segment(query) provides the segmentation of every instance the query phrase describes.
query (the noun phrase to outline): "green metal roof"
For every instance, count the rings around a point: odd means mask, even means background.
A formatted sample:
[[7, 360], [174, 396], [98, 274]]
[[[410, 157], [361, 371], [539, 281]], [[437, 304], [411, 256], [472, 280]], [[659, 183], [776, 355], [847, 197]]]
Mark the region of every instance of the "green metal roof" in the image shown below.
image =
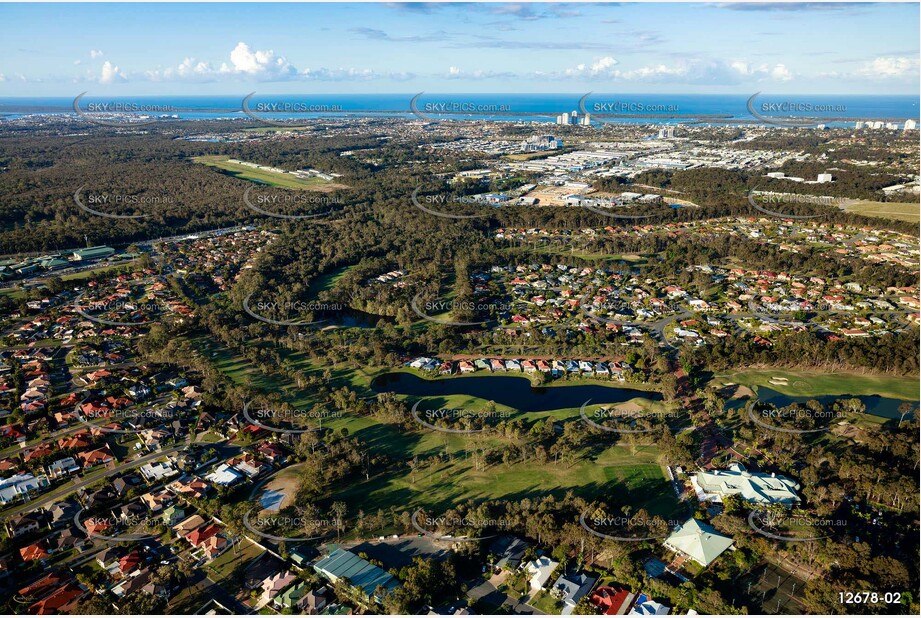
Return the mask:
[[368, 598], [372, 597], [378, 586], [382, 586], [389, 590], [399, 586], [399, 581], [382, 569], [346, 550], [337, 549], [328, 556], [318, 561], [313, 565], [315, 570], [335, 581], [340, 579], [347, 578], [352, 586], [362, 589]]

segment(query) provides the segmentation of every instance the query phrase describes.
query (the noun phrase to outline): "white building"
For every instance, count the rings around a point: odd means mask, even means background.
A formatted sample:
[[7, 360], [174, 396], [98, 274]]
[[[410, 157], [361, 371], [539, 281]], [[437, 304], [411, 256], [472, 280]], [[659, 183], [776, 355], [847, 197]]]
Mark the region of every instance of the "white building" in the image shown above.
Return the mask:
[[140, 474], [149, 482], [159, 481], [174, 475], [178, 474], [178, 470], [174, 468], [170, 462], [152, 462], [144, 465], [139, 468]]
[[817, 182], [820, 183], [833, 182], [833, 175], [828, 173], [817, 174]]
[[215, 484], [229, 487], [245, 479], [243, 474], [228, 464], [225, 463], [220, 465], [217, 469], [210, 473], [205, 478]]
[[728, 470], [715, 470], [711, 472], [701, 472], [691, 476], [691, 482], [699, 501], [721, 502], [724, 497], [730, 495], [739, 495], [742, 500], [757, 504], [777, 504], [792, 505], [801, 501], [796, 492], [801, 486], [795, 481], [786, 477], [773, 474], [757, 473], [748, 472], [742, 464], [732, 463]]
[[49, 465], [47, 469], [49, 476], [54, 479], [71, 475], [80, 471], [80, 466], [78, 465], [73, 457], [67, 457], [56, 461]]
[[914, 120], [910, 119], [905, 121], [904, 128], [905, 131], [918, 129], [917, 128], [917, 122]]
[[49, 481], [45, 475], [37, 477], [29, 473], [15, 475], [7, 479], [0, 481], [0, 504], [8, 504], [17, 500], [28, 501], [31, 497], [31, 492], [49, 486]]
[[543, 589], [546, 584], [559, 563], [550, 559], [549, 557], [544, 556], [527, 563], [524, 567], [528, 574], [531, 589], [536, 591]]
[[687, 521], [669, 536], [663, 543], [666, 548], [679, 554], [683, 555], [704, 567], [708, 566], [721, 554], [733, 546], [733, 539], [719, 534], [715, 529], [692, 518]]

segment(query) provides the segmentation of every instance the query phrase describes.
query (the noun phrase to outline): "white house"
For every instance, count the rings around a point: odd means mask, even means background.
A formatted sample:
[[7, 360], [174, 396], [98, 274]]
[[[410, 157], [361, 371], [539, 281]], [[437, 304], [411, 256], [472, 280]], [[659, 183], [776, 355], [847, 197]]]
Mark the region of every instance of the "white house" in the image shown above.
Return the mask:
[[548, 557], [544, 556], [527, 563], [524, 567], [528, 574], [531, 589], [536, 591], [543, 589], [555, 569], [559, 566], [558, 562], [552, 560]]

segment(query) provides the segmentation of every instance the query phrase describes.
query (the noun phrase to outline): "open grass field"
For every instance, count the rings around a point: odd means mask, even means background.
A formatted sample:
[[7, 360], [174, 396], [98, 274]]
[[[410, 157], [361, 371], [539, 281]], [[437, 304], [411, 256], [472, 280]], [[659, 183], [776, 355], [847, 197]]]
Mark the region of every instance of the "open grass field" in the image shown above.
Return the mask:
[[313, 281], [309, 287], [308, 294], [308, 298], [315, 298], [321, 292], [327, 291], [335, 288], [340, 279], [351, 269], [356, 265], [350, 265], [330, 271], [322, 275]]
[[[717, 374], [713, 377], [716, 384], [735, 383], [747, 386], [762, 386], [790, 396], [855, 395], [877, 395], [907, 400], [918, 400], [919, 377], [878, 376], [854, 373], [837, 372], [833, 373], [806, 371], [790, 371], [775, 369], [747, 370]], [[786, 378], [786, 384], [771, 382], [774, 377]]]
[[227, 578], [237, 567], [247, 564], [262, 554], [264, 550], [245, 537], [241, 537], [241, 539], [235, 547], [226, 551], [204, 567], [211, 578], [216, 582], [220, 583], [220, 580]]
[[20, 287], [9, 287], [0, 289], [0, 295], [9, 297], [12, 300], [21, 300], [27, 298], [27, 294], [25, 290]]
[[[498, 463], [477, 469], [472, 458], [463, 451], [453, 454], [451, 461], [436, 466], [402, 474], [376, 478], [347, 488], [335, 495], [333, 499], [345, 501], [352, 510], [362, 509], [366, 512], [383, 510], [411, 511], [421, 507], [443, 510], [464, 502], [498, 499], [515, 501], [552, 495], [562, 497], [568, 490], [587, 498], [616, 497], [631, 504], [635, 509], [646, 508], [650, 513], [672, 518], [680, 507], [662, 468], [656, 461], [658, 451], [652, 446], [640, 446], [635, 449], [625, 446], [611, 446], [595, 456], [580, 459], [571, 464], [551, 461], [544, 464], [529, 462], [509, 465]], [[419, 451], [434, 440], [443, 442], [431, 446], [447, 448], [452, 441], [442, 436], [435, 437], [430, 433], [416, 444]]]
[[[433, 467], [378, 477], [351, 486], [334, 495], [332, 499], [345, 501], [352, 512], [396, 509], [407, 510], [423, 506], [446, 508], [453, 504], [468, 500], [537, 498], [551, 493], [560, 497], [570, 490], [590, 498], [615, 495], [627, 498], [634, 508], [643, 508], [667, 518], [678, 509], [678, 503], [661, 467], [657, 462], [658, 453], [652, 445], [616, 445], [586, 453], [570, 464], [551, 460], [542, 465], [532, 461], [507, 465], [500, 462], [476, 466], [469, 452], [477, 441], [486, 440], [501, 448], [501, 438], [442, 433], [421, 428], [408, 430], [382, 424], [371, 418], [344, 415], [324, 422], [333, 430], [347, 429], [350, 435], [362, 441], [374, 453], [383, 454], [395, 461], [409, 462], [416, 457], [424, 459], [436, 454], [448, 454], [448, 461]], [[298, 408], [315, 404], [310, 391], [298, 388], [285, 379], [262, 374], [232, 351], [214, 342], [202, 339], [195, 342], [208, 358], [235, 382], [251, 384], [262, 390], [279, 393]], [[327, 368], [318, 367], [311, 359], [296, 353], [285, 353], [284, 362], [301, 370], [320, 375], [329, 370], [332, 385], [348, 385], [361, 393], [373, 394], [370, 385], [373, 378], [388, 370], [384, 368], [364, 368], [345, 363]], [[530, 421], [551, 417], [560, 420], [579, 419], [578, 407], [543, 412], [521, 413], [506, 406], [496, 406], [497, 410]], [[485, 400], [465, 395], [451, 395], [428, 402], [439, 407], [482, 410], [488, 404]], [[627, 403], [645, 410], [659, 410], [664, 404], [639, 397]], [[549, 388], [563, 388], [568, 382]]]
[[61, 277], [62, 281], [77, 281], [91, 279], [117, 269], [129, 267], [139, 261], [134, 259], [98, 268], [89, 269], [78, 272], [66, 274]]
[[229, 172], [234, 176], [241, 179], [276, 187], [299, 190], [330, 191], [344, 186], [329, 182], [320, 178], [301, 179], [289, 174], [272, 172], [230, 162], [229, 157], [221, 155], [207, 155], [192, 158], [193, 161]]
[[877, 217], [917, 223], [921, 220], [921, 205], [917, 202], [912, 203], [894, 202], [858, 201], [844, 207], [845, 211], [872, 217]]

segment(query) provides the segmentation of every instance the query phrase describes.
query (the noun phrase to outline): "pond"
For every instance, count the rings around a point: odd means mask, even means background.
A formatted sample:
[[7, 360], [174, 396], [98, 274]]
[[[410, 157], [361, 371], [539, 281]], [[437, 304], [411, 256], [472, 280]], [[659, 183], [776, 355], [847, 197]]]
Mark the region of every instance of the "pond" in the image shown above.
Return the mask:
[[[784, 407], [794, 404], [802, 404], [810, 400], [817, 400], [824, 406], [829, 406], [836, 400], [856, 398], [865, 405], [867, 414], [890, 419], [898, 419], [902, 416], [897, 408], [906, 401], [898, 399], [878, 396], [825, 395], [808, 397], [804, 396], [790, 396], [766, 387], [758, 387], [757, 392], [758, 400], [779, 407]], [[906, 416], [905, 419], [913, 419], [918, 407], [918, 402], [912, 402], [915, 412]], [[732, 402], [732, 408], [741, 407], [746, 402], [738, 400]]]
[[391, 392], [418, 397], [430, 397], [456, 395], [475, 397], [526, 412], [540, 412], [579, 407], [589, 399], [594, 404], [612, 404], [621, 403], [640, 397], [656, 401], [663, 400], [660, 393], [613, 386], [593, 385], [579, 385], [540, 387], [532, 387], [529, 379], [521, 376], [488, 375], [427, 380], [410, 373], [394, 372], [377, 377], [372, 383], [372, 388], [377, 392]]

